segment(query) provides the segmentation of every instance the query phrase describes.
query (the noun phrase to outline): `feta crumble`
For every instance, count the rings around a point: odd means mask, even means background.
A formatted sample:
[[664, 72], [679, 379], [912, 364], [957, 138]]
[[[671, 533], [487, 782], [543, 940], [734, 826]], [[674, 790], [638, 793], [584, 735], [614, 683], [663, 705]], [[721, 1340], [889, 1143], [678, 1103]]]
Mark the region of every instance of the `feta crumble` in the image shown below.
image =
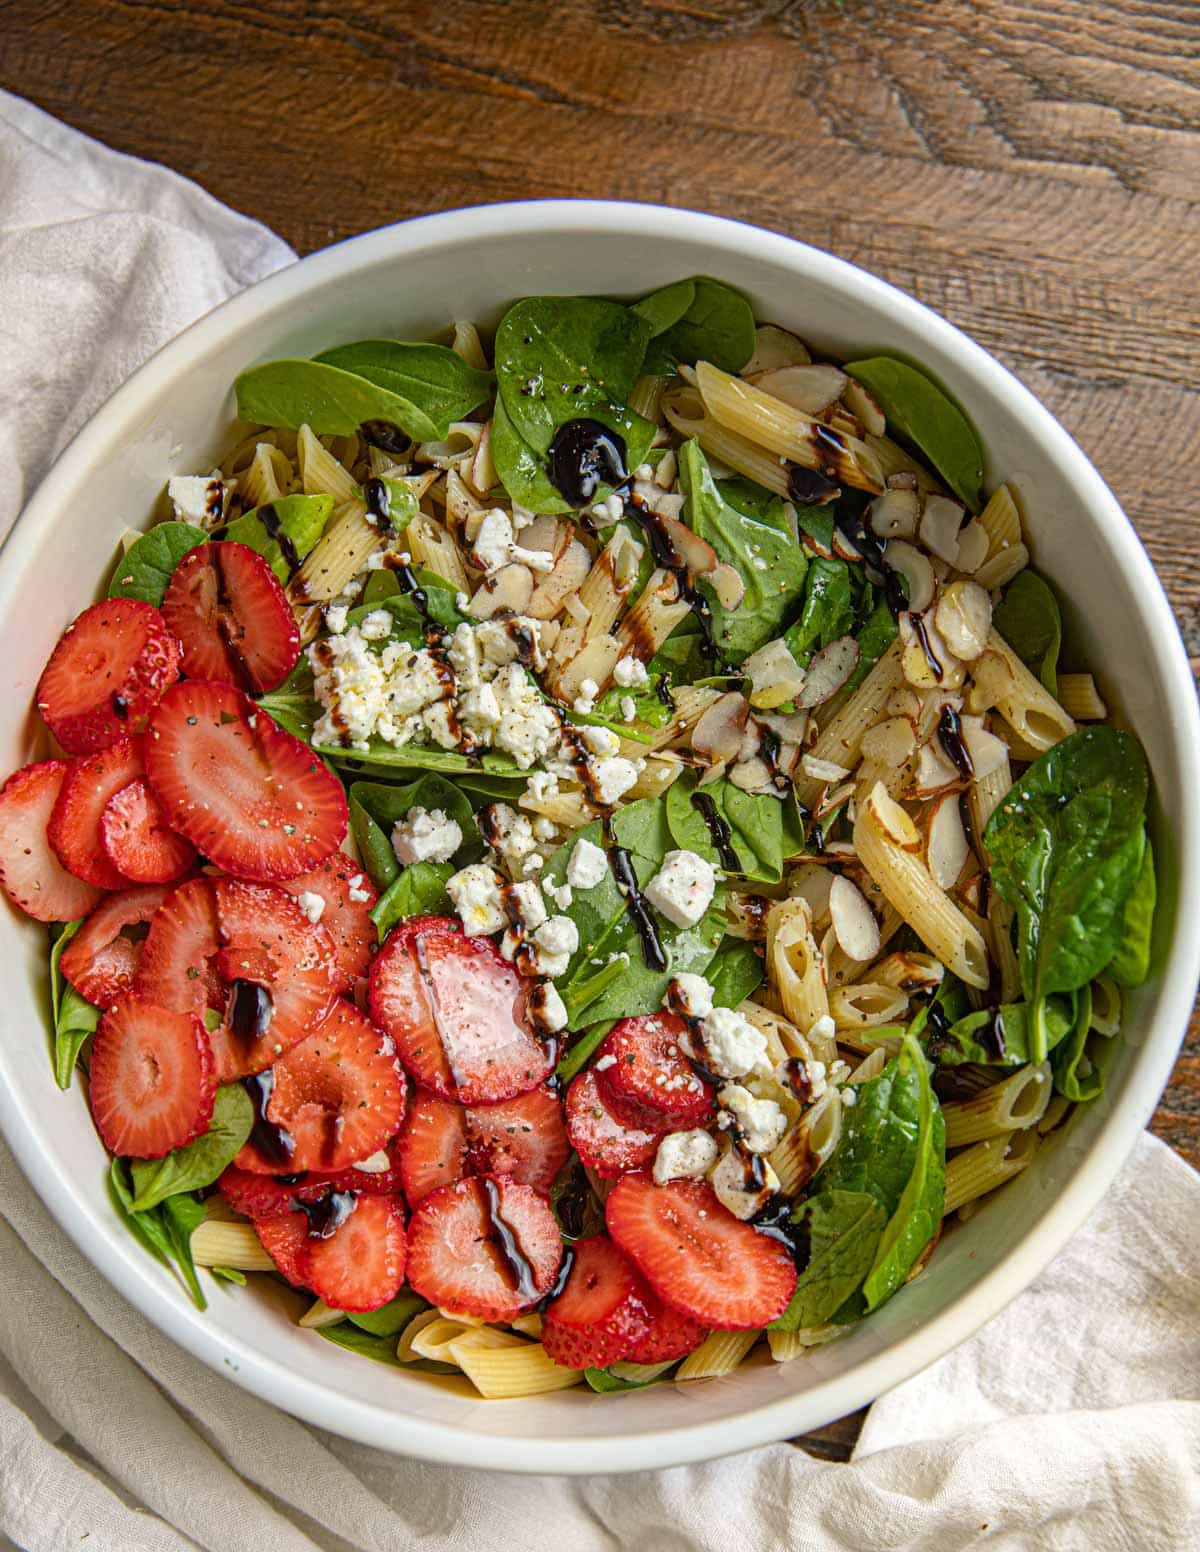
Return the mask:
[[573, 847], [566, 869], [566, 881], [574, 889], [586, 891], [598, 885], [608, 873], [608, 859], [603, 849], [588, 839], [582, 837]]
[[703, 1016], [700, 1028], [707, 1063], [719, 1077], [738, 1078], [767, 1065], [767, 1044], [764, 1034], [738, 1011], [726, 1008], [712, 1008]]
[[713, 1012], [713, 988], [703, 976], [689, 972], [678, 972], [668, 986], [668, 1005], [671, 1010], [685, 1017], [701, 1019]]
[[398, 860], [407, 865], [423, 861], [440, 862], [448, 861], [463, 842], [461, 826], [441, 809], [428, 810], [420, 806], [410, 809], [406, 816], [395, 824], [391, 833], [391, 842]]
[[746, 1189], [746, 1173], [741, 1158], [731, 1146], [725, 1150], [709, 1174], [709, 1182], [719, 1200], [736, 1217], [744, 1221], [753, 1217], [780, 1188], [779, 1179], [769, 1163], [764, 1163], [764, 1185], [760, 1188]]
[[718, 1095], [719, 1104], [730, 1113], [747, 1149], [754, 1154], [769, 1154], [778, 1144], [786, 1130], [787, 1118], [781, 1107], [774, 1100], [757, 1098], [741, 1084], [731, 1083], [723, 1086]]
[[508, 925], [501, 892], [502, 881], [493, 868], [485, 863], [477, 863], [460, 870], [449, 879], [446, 889], [467, 934], [472, 936], [493, 934]]
[[315, 925], [319, 922], [326, 906], [326, 901], [320, 894], [309, 891], [302, 891], [296, 898], [296, 903], [309, 922]]
[[706, 1130], [698, 1129], [670, 1133], [660, 1142], [653, 1167], [653, 1178], [658, 1185], [675, 1178], [701, 1178], [718, 1162], [719, 1150], [714, 1138]]
[[676, 927], [685, 928], [695, 925], [703, 916], [711, 903], [715, 891], [716, 879], [713, 868], [706, 860], [690, 850], [672, 850], [665, 855], [662, 867], [644, 890], [645, 898]]
[[649, 675], [645, 664], [635, 655], [626, 655], [618, 660], [613, 670], [613, 677], [616, 684], [623, 688], [640, 688], [647, 684]]
[[371, 893], [369, 889], [363, 887], [364, 883], [364, 875], [359, 873], [348, 880], [348, 898], [354, 903], [369, 903], [371, 899]]

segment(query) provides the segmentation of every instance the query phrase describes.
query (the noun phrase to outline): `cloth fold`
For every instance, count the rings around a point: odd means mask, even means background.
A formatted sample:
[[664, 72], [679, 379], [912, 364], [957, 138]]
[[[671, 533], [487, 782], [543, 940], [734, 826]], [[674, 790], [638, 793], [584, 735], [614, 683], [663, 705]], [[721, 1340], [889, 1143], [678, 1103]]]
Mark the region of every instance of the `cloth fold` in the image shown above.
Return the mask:
[[[1093, 1219], [1038, 1281], [970, 1342], [874, 1404], [850, 1465], [820, 1463], [786, 1443], [694, 1467], [616, 1478], [515, 1478], [403, 1461], [303, 1424], [248, 1395], [177, 1348], [113, 1290], [57, 1227], [0, 1144], [0, 1532], [23, 1552], [263, 1552], [388, 1552], [411, 1547], [469, 1552], [607, 1552], [611, 1550], [863, 1552], [901, 1547], [939, 1552], [968, 1547], [1167, 1551], [1200, 1545], [1200, 1250], [1195, 1232], [1200, 1182], [1166, 1147], [1147, 1135]], [[0, 96], [0, 538], [68, 439], [141, 361], [198, 315], [295, 256], [278, 238], [168, 171], [107, 150], [4, 92]]]

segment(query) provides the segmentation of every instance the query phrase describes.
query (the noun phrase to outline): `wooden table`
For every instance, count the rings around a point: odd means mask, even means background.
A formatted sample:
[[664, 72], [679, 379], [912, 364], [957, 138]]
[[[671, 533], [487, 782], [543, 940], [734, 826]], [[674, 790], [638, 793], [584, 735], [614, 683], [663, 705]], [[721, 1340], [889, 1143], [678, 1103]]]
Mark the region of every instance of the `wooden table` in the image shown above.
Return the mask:
[[[882, 274], [964, 327], [1017, 373], [1077, 437], [1124, 504], [1168, 588], [1188, 649], [1200, 665], [1200, 483], [1193, 454], [1200, 432], [1200, 344], [1195, 280], [1200, 270], [1200, 6], [1193, 0], [534, 0], [530, 3], [322, 0], [0, 0], [0, 83], [116, 148], [166, 163], [279, 232], [302, 253], [387, 222], [435, 209], [516, 198], [583, 195], [663, 202], [744, 218], [803, 238]], [[1195, 1021], [1152, 1127], [1193, 1164], [1200, 1165], [1200, 1032]], [[817, 1454], [845, 1459], [858, 1428], [853, 1418], [803, 1442]]]

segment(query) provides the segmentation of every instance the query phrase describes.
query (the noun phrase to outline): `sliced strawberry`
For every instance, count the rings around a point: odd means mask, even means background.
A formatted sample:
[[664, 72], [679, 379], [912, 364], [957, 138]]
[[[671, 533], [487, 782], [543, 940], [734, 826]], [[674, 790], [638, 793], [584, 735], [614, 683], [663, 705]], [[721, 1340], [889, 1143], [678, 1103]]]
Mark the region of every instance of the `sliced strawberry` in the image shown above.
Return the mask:
[[709, 1328], [678, 1309], [662, 1302], [639, 1274], [642, 1301], [646, 1312], [645, 1326], [632, 1342], [625, 1356], [631, 1362], [642, 1364], [655, 1364], [683, 1358], [700, 1346], [709, 1334]]
[[363, 870], [341, 852], [336, 852], [310, 873], [281, 883], [281, 887], [293, 895], [315, 894], [325, 902], [318, 919], [332, 937], [341, 982], [339, 991], [350, 991], [359, 978], [366, 975], [377, 945], [377, 932], [370, 914], [379, 897]]
[[682, 1178], [657, 1186], [647, 1173], [626, 1174], [607, 1195], [605, 1210], [609, 1233], [633, 1261], [662, 1300], [698, 1322], [717, 1329], [750, 1329], [765, 1326], [785, 1310], [796, 1285], [796, 1268], [786, 1247], [733, 1216], [705, 1182]]
[[[353, 1004], [341, 999], [318, 1028], [273, 1064], [274, 1082], [265, 1117], [294, 1140], [288, 1163], [289, 1171], [342, 1171], [383, 1148], [402, 1123], [405, 1101], [405, 1081], [391, 1043]], [[279, 1167], [248, 1142], [234, 1161], [242, 1168], [272, 1173]]]
[[191, 843], [168, 827], [161, 805], [144, 780], [136, 780], [116, 793], [108, 802], [101, 817], [100, 831], [104, 852], [116, 871], [127, 879], [140, 883], [166, 883], [180, 878], [189, 871], [196, 859], [196, 852]]
[[328, 1238], [314, 1237], [310, 1231], [300, 1255], [304, 1283], [331, 1307], [358, 1313], [375, 1309], [393, 1299], [403, 1285], [406, 1259], [406, 1239], [401, 1205], [395, 1198], [384, 1196], [360, 1196], [351, 1212]]
[[412, 1289], [434, 1305], [489, 1321], [509, 1320], [538, 1301], [551, 1289], [561, 1260], [562, 1244], [557, 1223], [545, 1199], [531, 1188], [510, 1181], [475, 1178], [443, 1186], [427, 1195], [413, 1213], [408, 1232], [408, 1280]]
[[174, 830], [188, 839], [204, 855], [233, 876], [258, 880], [289, 879], [310, 871], [338, 848], [347, 830], [347, 806], [341, 783], [307, 746], [282, 730], [248, 698], [227, 684], [196, 680], [173, 686], [154, 711], [144, 751], [148, 779]]
[[160, 1008], [127, 992], [101, 1017], [95, 1033], [89, 1072], [90, 1101], [95, 1124], [105, 1146], [114, 1154], [155, 1159], [203, 1134], [211, 1121], [216, 1087], [211, 1049], [203, 1023], [193, 1015]]
[[104, 851], [101, 826], [105, 807], [117, 792], [144, 774], [139, 741], [123, 737], [106, 749], [71, 763], [47, 826], [48, 839], [65, 867], [78, 877], [105, 890], [120, 890], [132, 882]]
[[255, 1219], [274, 1217], [301, 1210], [304, 1204], [312, 1205], [335, 1192], [348, 1192], [358, 1195], [396, 1196], [403, 1189], [395, 1141], [386, 1149], [392, 1162], [387, 1169], [372, 1171], [350, 1168], [332, 1173], [308, 1172], [298, 1175], [274, 1176], [229, 1165], [216, 1182], [231, 1209]]
[[66, 871], [47, 838], [47, 826], [69, 770], [67, 761], [51, 760], [29, 765], [11, 775], [0, 792], [0, 884], [11, 901], [29, 915], [43, 922], [70, 921], [88, 914], [100, 899], [100, 890]]
[[297, 1212], [257, 1219], [253, 1223], [256, 1234], [281, 1274], [295, 1286], [304, 1286], [306, 1269], [304, 1264], [308, 1235], [308, 1220], [304, 1214]]
[[300, 636], [283, 588], [266, 559], [246, 545], [227, 541], [202, 544], [187, 553], [175, 568], [163, 599], [162, 615], [182, 645], [182, 669], [189, 677], [225, 681], [251, 694], [265, 694], [284, 681], [299, 657]]
[[85, 610], [61, 637], [43, 671], [36, 690], [36, 706], [64, 749], [84, 755], [110, 746], [131, 732], [141, 733], [150, 712], [166, 689], [179, 678], [179, 645], [158, 610], [144, 601], [116, 597]]
[[467, 938], [445, 919], [426, 918], [407, 923], [391, 935], [370, 968], [370, 1003], [373, 1017], [394, 1039], [402, 1061], [420, 1085], [446, 1098], [469, 1104], [498, 1102], [534, 1088], [548, 1076], [552, 1058], [524, 1020], [525, 991], [519, 976], [488, 938]]
[[438, 1187], [456, 1182], [468, 1174], [467, 1113], [465, 1107], [425, 1090], [417, 1090], [410, 1105], [399, 1141], [399, 1159], [405, 1197], [413, 1207]]
[[121, 993], [132, 988], [142, 951], [145, 928], [169, 892], [168, 886], [156, 885], [123, 890], [107, 897], [98, 904], [65, 948], [59, 965], [65, 978], [86, 1001], [107, 1008]]
[[322, 927], [311, 925], [289, 894], [271, 885], [251, 884], [224, 878], [198, 878], [182, 884], [169, 895], [153, 919], [143, 949], [135, 985], [139, 993], [163, 1005], [202, 1015], [207, 1008], [223, 1015], [224, 1023], [210, 1034], [220, 1082], [260, 1071], [309, 1033], [332, 1005], [336, 980], [331, 942]]
[[600, 1061], [611, 1058], [597, 1075], [600, 1091], [611, 1111], [627, 1124], [682, 1130], [705, 1126], [713, 1117], [715, 1089], [696, 1075], [677, 1042], [686, 1032], [686, 1023], [676, 1015], [661, 1012], [620, 1020], [606, 1037], [597, 1054]]
[[507, 1177], [547, 1193], [571, 1151], [563, 1125], [561, 1104], [556, 1092], [544, 1085], [512, 1099], [495, 1104], [467, 1107], [466, 1118], [470, 1162], [472, 1173]]
[[567, 1136], [584, 1164], [604, 1178], [612, 1178], [651, 1164], [665, 1130], [625, 1125], [610, 1110], [599, 1088], [594, 1071], [590, 1067], [575, 1078], [568, 1089], [565, 1105]]
[[645, 1284], [631, 1261], [605, 1233], [580, 1239], [572, 1246], [573, 1260], [563, 1289], [545, 1308], [541, 1339], [548, 1355], [558, 1364], [572, 1368], [604, 1367], [628, 1357], [647, 1324], [647, 1313], [639, 1295]]

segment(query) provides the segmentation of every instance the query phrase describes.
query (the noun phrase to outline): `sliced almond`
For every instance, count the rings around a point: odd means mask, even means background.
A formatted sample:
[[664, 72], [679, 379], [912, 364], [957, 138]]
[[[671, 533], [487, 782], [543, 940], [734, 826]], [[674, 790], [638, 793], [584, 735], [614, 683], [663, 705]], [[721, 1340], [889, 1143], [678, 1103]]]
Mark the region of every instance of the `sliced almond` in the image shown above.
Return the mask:
[[523, 611], [535, 618], [549, 620], [557, 614], [567, 598], [577, 593], [592, 565], [590, 553], [580, 540], [571, 540], [554, 562], [553, 570], [539, 578]]
[[806, 673], [798, 665], [786, 644], [780, 637], [769, 642], [746, 658], [739, 669], [751, 682], [750, 705], [755, 708], [771, 709], [795, 698], [803, 688]]
[[944, 495], [930, 494], [926, 496], [919, 528], [920, 538], [925, 547], [947, 562], [953, 564], [957, 556], [959, 534], [965, 514], [965, 509], [961, 504]]
[[771, 324], [758, 326], [755, 332], [755, 346], [750, 360], [742, 372], [745, 377], [752, 377], [764, 372], [797, 365], [807, 365], [812, 359], [806, 346], [795, 334]]
[[961, 722], [963, 738], [972, 762], [976, 782], [983, 779], [1004, 765], [1008, 758], [1008, 748], [1002, 740], [988, 730], [984, 725], [982, 717], [969, 715], [964, 715]]
[[516, 613], [528, 613], [533, 589], [533, 575], [526, 566], [508, 563], [483, 581], [470, 601], [468, 613], [477, 620], [489, 619], [504, 610]]
[[475, 493], [481, 498], [485, 496], [499, 483], [492, 454], [491, 439], [491, 420], [484, 425], [473, 455], [463, 466], [466, 481]]
[[963, 661], [974, 661], [984, 650], [991, 625], [992, 608], [989, 594], [974, 581], [958, 580], [947, 585], [943, 590], [934, 613], [938, 630], [953, 653]]
[[906, 717], [911, 720], [916, 718], [921, 708], [921, 701], [915, 691], [905, 686], [897, 689], [889, 696], [885, 709], [889, 715]]
[[830, 893], [834, 876], [829, 870], [810, 862], [802, 862], [788, 877], [788, 897], [804, 899], [810, 908], [814, 928], [824, 924], [828, 914]]
[[774, 790], [771, 770], [761, 757], [755, 756], [748, 760], [741, 760], [728, 771], [728, 779], [735, 787], [752, 794], [766, 794]]
[[1014, 684], [1014, 677], [1008, 664], [1000, 653], [988, 650], [973, 662], [971, 670], [972, 682], [966, 694], [966, 710], [975, 715], [980, 715], [993, 707], [1002, 699], [1010, 695]]
[[958, 549], [954, 564], [959, 571], [969, 574], [975, 573], [987, 558], [990, 541], [988, 533], [977, 519], [972, 519], [960, 531], [958, 538]]
[[805, 774], [815, 781], [824, 782], [837, 782], [849, 776], [849, 769], [830, 761], [824, 760], [810, 754], [805, 754], [801, 761], [802, 768]]
[[911, 539], [916, 535], [920, 516], [920, 505], [914, 484], [913, 489], [899, 489], [889, 488], [872, 502], [869, 511], [870, 526], [877, 535], [884, 539]]
[[745, 583], [737, 569], [726, 563], [718, 563], [709, 576], [718, 601], [724, 610], [736, 610], [745, 598]]
[[884, 561], [888, 568], [900, 575], [905, 583], [910, 613], [921, 614], [932, 603], [935, 590], [935, 576], [929, 557], [904, 539], [891, 539], [884, 549]]
[[861, 562], [864, 558], [862, 553], [841, 529], [835, 527], [833, 535], [833, 553], [841, 558], [854, 563]]
[[742, 374], [759, 388], [809, 416], [820, 417], [835, 403], [842, 394], [849, 380], [842, 370], [826, 362], [776, 368], [752, 375]]
[[864, 896], [852, 882], [843, 876], [837, 876], [832, 880], [829, 898], [830, 919], [839, 944], [848, 957], [860, 962], [870, 961], [879, 951], [881, 940], [879, 923]]
[[889, 768], [896, 768], [905, 764], [911, 757], [916, 747], [916, 734], [912, 721], [903, 717], [893, 717], [876, 724], [864, 734], [861, 745], [863, 758]]
[[712, 761], [729, 761], [737, 759], [740, 752], [749, 709], [745, 697], [736, 691], [721, 695], [701, 716], [692, 731], [692, 748], [699, 754]]
[[975, 580], [990, 590], [1003, 587], [1028, 565], [1030, 560], [1029, 551], [1023, 543], [1016, 543], [1000, 549], [975, 571]]
[[951, 794], [943, 797], [933, 806], [927, 826], [926, 862], [932, 877], [942, 890], [949, 890], [957, 882], [971, 850], [962, 820], [958, 795]]
[[835, 694], [849, 678], [857, 665], [860, 654], [858, 644], [852, 637], [847, 636], [831, 642], [815, 655], [808, 666], [804, 686], [796, 700], [797, 706], [811, 708], [822, 704]]
[[886, 488], [890, 490], [905, 490], [918, 491], [920, 487], [917, 476], [911, 469], [900, 469], [886, 476]]
[[957, 688], [965, 677], [965, 666], [950, 651], [937, 629], [931, 613], [920, 615], [907, 612], [899, 616], [899, 626], [902, 649], [901, 666], [906, 681], [919, 691], [934, 688]]
[[937, 796], [960, 787], [963, 783], [957, 769], [942, 750], [940, 741], [935, 738], [929, 740], [920, 746], [909, 792], [912, 797], [921, 798]]
[[718, 563], [716, 553], [709, 543], [676, 518], [660, 514], [660, 522], [682, 562], [693, 575], [704, 575], [715, 570]]
[[806, 738], [810, 719], [806, 712], [795, 712], [790, 714], [766, 715], [760, 716], [757, 720], [760, 726], [766, 728], [778, 738], [783, 745], [801, 746]]
[[883, 436], [886, 431], [886, 419], [882, 410], [875, 399], [862, 383], [852, 378], [848, 382], [842, 396], [843, 402], [854, 416], [861, 422], [866, 433], [875, 436]]
[[920, 851], [921, 838], [911, 817], [888, 793], [881, 782], [877, 782], [865, 799], [865, 810], [888, 838], [905, 850]]
[[839, 784], [831, 784], [824, 788], [813, 808], [813, 815], [818, 820], [822, 820], [851, 801], [855, 791], [855, 784], [852, 779]]

